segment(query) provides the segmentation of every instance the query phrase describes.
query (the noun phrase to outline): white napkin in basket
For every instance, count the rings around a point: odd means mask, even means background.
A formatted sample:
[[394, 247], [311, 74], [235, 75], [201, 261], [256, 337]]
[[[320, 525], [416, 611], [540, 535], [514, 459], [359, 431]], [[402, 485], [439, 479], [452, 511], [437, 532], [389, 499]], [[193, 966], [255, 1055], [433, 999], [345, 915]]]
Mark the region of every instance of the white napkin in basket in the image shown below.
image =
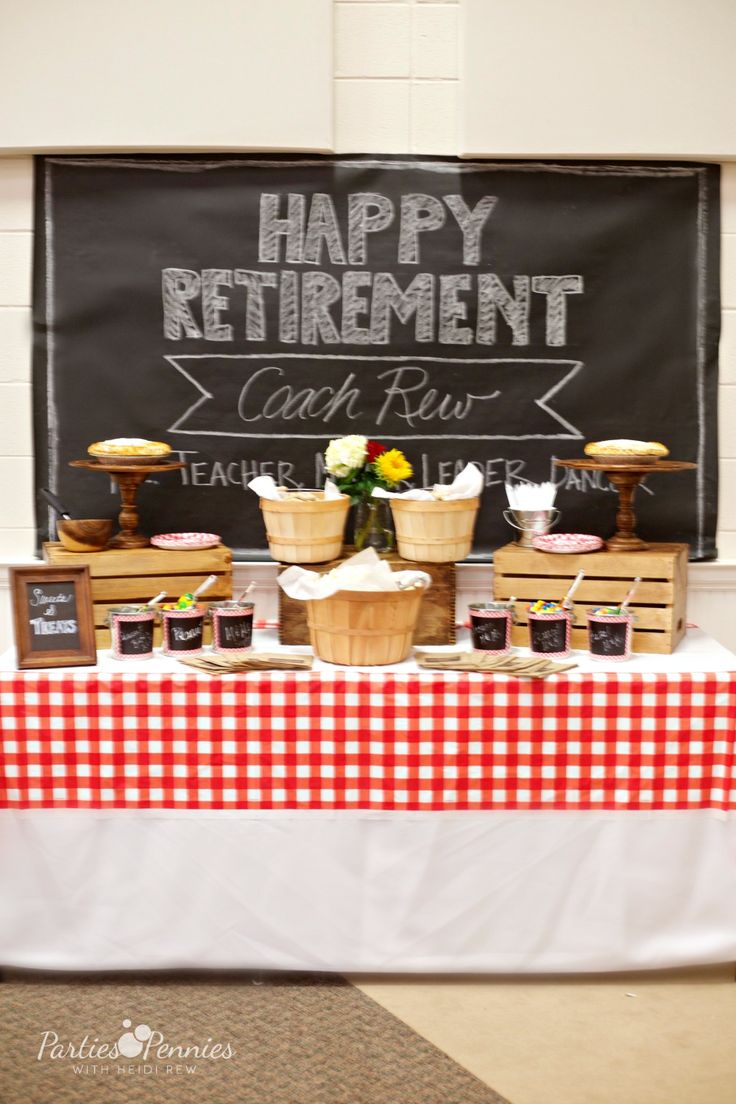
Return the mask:
[[418, 585], [426, 589], [431, 585], [431, 578], [427, 573], [416, 570], [392, 571], [388, 563], [380, 559], [373, 548], [362, 551], [351, 557], [338, 567], [329, 572], [322, 574], [294, 565], [279, 575], [278, 584], [289, 597], [301, 600], [324, 599], [342, 590], [377, 591], [396, 591]]
[[390, 492], [377, 486], [372, 493], [374, 497], [385, 498], [400, 498], [406, 500], [439, 501], [449, 501], [479, 497], [483, 488], [483, 475], [478, 467], [469, 462], [449, 485], [435, 484], [431, 490], [423, 489], [414, 489], [404, 492]]
[[[273, 501], [281, 501], [287, 499], [290, 495], [280, 492], [274, 479], [270, 476], [256, 476], [248, 484], [249, 489], [253, 490], [259, 497]], [[330, 480], [326, 480], [324, 488], [324, 500], [332, 500], [340, 498], [341, 493], [338, 487]]]

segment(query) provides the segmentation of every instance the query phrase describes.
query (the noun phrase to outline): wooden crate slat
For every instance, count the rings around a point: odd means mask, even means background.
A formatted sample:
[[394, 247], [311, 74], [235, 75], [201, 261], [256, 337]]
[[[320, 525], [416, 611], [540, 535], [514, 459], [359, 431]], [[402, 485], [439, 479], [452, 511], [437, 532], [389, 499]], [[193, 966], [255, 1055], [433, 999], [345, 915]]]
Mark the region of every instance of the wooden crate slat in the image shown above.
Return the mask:
[[[539, 576], [528, 576], [506, 575], [499, 577], [496, 593], [498, 598], [509, 598], [513, 596], [531, 601], [541, 598], [558, 600], [562, 597], [576, 573], [570, 575], [545, 577], [548, 593], [538, 594]], [[615, 577], [611, 579], [584, 579], [575, 593], [575, 602], [584, 601], [600, 604], [611, 598], [611, 594], [615, 592], [620, 599], [624, 598], [628, 589], [628, 580]], [[657, 605], [672, 605], [674, 597], [674, 582], [651, 582], [643, 580], [636, 590], [636, 602]]]
[[643, 579], [671, 581], [673, 577], [673, 560], [678, 559], [683, 549], [687, 551], [687, 544], [656, 544], [644, 552], [599, 552], [584, 554], [566, 554], [544, 553], [510, 544], [498, 549], [494, 554], [494, 570], [504, 574], [556, 577], [574, 577], [582, 567], [590, 577], [633, 578], [640, 575]]
[[231, 571], [232, 551], [224, 545], [219, 545], [214, 548], [195, 551], [169, 551], [152, 547], [132, 550], [113, 549], [95, 553], [76, 553], [67, 551], [57, 542], [48, 542], [43, 545], [44, 557], [49, 563], [66, 565], [88, 565], [92, 578], [112, 576], [193, 574], [201, 572], [205, 576], [212, 573]]
[[587, 649], [588, 643], [584, 610], [602, 605], [619, 605], [636, 576], [642, 576], [631, 607], [636, 619], [633, 628], [633, 651], [667, 654], [673, 651], [686, 631], [687, 546], [683, 544], [655, 544], [646, 551], [634, 553], [598, 553], [575, 555], [543, 553], [512, 544], [498, 550], [494, 556], [494, 596], [500, 599], [517, 598], [516, 609], [519, 622], [512, 631], [512, 643], [522, 646], [528, 645], [527, 615], [529, 602], [539, 598], [557, 600], [562, 598], [581, 567], [586, 574], [574, 597], [576, 619], [572, 634], [572, 647]]
[[[198, 573], [194, 575], [135, 576], [128, 578], [98, 578], [91, 581], [93, 601], [106, 601], [116, 605], [123, 601], [147, 601], [162, 590], [166, 590], [170, 599], [175, 601], [183, 593], [191, 592], [204, 581], [205, 576]], [[217, 582], [210, 587], [206, 593], [208, 601], [231, 596], [231, 577], [227, 575], [217, 576]]]

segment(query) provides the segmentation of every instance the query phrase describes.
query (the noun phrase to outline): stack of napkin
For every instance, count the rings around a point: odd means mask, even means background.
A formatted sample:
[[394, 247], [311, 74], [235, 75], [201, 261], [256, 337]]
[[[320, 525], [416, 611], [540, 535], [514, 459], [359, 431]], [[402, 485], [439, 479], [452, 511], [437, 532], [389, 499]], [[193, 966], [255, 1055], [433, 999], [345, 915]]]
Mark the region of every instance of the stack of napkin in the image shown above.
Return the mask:
[[[272, 476], [256, 476], [248, 483], [248, 487], [261, 498], [273, 501], [281, 501], [293, 498], [299, 493], [278, 487]], [[338, 487], [331, 481], [327, 479], [323, 491], [324, 500], [334, 500], [341, 498], [341, 493]]]
[[373, 497], [428, 501], [449, 501], [479, 497], [483, 488], [483, 475], [478, 467], [470, 463], [465, 466], [450, 485], [436, 484], [430, 489], [418, 488], [399, 493], [390, 492], [378, 486], [372, 491]]
[[356, 554], [334, 569], [322, 575], [295, 565], [284, 571], [278, 578], [278, 584], [290, 598], [302, 600], [324, 599], [342, 590], [359, 591], [396, 591], [416, 587], [428, 588], [431, 584], [431, 578], [427, 573], [416, 570], [392, 571], [388, 563], [380, 559], [375, 550], [370, 548]]

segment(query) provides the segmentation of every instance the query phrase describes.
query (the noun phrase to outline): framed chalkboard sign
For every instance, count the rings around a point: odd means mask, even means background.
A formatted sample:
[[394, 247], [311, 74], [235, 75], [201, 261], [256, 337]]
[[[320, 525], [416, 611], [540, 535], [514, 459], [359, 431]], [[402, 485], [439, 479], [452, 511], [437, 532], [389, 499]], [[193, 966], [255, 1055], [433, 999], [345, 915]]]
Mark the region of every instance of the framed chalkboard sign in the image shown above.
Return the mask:
[[40, 668], [91, 665], [96, 662], [96, 645], [89, 570], [87, 566], [55, 567], [10, 567], [10, 578], [18, 670]]

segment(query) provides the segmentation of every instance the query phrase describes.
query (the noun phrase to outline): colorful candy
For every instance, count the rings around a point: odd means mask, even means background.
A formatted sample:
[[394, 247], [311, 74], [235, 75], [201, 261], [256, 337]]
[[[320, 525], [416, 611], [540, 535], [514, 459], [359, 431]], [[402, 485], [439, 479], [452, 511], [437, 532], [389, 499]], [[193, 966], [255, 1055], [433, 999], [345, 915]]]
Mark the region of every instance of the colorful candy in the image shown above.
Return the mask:
[[558, 613], [563, 612], [562, 606], [558, 602], [541, 600], [541, 599], [533, 603], [529, 608], [530, 612], [535, 613]]
[[189, 593], [185, 593], [175, 602], [163, 603], [160, 608], [163, 610], [184, 610], [194, 608], [197, 604], [193, 594]]
[[604, 606], [592, 610], [592, 615], [598, 615], [619, 616], [622, 611], [620, 606]]

